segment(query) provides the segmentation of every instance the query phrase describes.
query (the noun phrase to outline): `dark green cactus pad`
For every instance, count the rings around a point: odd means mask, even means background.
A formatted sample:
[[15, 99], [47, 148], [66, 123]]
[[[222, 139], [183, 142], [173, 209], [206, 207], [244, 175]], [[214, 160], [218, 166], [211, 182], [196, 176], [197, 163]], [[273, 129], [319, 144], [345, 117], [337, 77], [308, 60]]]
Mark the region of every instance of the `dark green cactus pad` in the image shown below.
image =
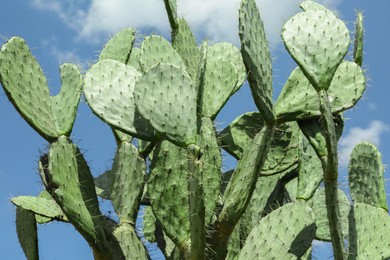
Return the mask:
[[295, 122], [279, 125], [274, 134], [266, 160], [260, 174], [263, 175], [270, 175], [289, 172], [298, 167], [300, 152], [299, 148], [300, 146], [300, 132], [298, 126]]
[[111, 170], [108, 170], [102, 174], [96, 178], [95, 177], [94, 181], [96, 192], [96, 194], [102, 198], [107, 200], [111, 199], [112, 188], [114, 180], [115, 175], [113, 174]]
[[386, 195], [384, 176], [384, 168], [382, 161], [381, 154], [374, 145], [367, 143], [359, 143], [353, 150], [350, 157], [349, 170], [349, 185], [352, 199], [354, 203], [363, 203], [388, 210], [388, 205]]
[[115, 34], [114, 37], [109, 40], [105, 45], [103, 49], [100, 54], [99, 60], [107, 59], [111, 59], [119, 61], [125, 64], [128, 62], [132, 48], [135, 38], [135, 31], [130, 28], [126, 28]]
[[208, 58], [211, 58], [215, 60], [219, 60], [228, 61], [232, 63], [236, 69], [238, 74], [238, 80], [236, 85], [234, 88], [233, 93], [237, 92], [245, 81], [247, 75], [246, 70], [240, 50], [235, 46], [231, 44], [226, 42], [221, 42], [223, 43], [218, 43], [213, 45], [207, 50], [207, 54]]
[[205, 215], [206, 223], [210, 222], [212, 217], [216, 215], [214, 212], [216, 207], [216, 203], [220, 194], [222, 159], [221, 153], [219, 148], [214, 125], [210, 118], [202, 118], [201, 122], [200, 135], [198, 139], [198, 145], [202, 151], [201, 161], [202, 165], [202, 180], [201, 180], [204, 192], [204, 202], [206, 211]]
[[218, 217], [218, 222], [221, 224], [219, 228], [226, 229], [232, 229], [237, 224], [250, 200], [256, 185], [259, 173], [263, 167], [273, 136], [275, 129], [271, 127], [266, 126], [260, 132], [256, 134], [252, 141], [245, 150], [241, 159], [238, 163], [224, 194], [224, 200], [223, 207]]
[[[315, 193], [313, 197], [308, 201], [308, 204], [312, 209], [315, 216], [315, 222], [317, 226], [316, 235], [316, 239], [329, 242], [331, 241], [331, 237], [329, 227], [329, 223], [327, 213], [325, 198], [325, 188], [318, 188]], [[345, 194], [342, 190], [338, 190], [338, 202], [340, 210], [340, 221], [342, 229], [343, 238], [347, 238], [348, 234], [348, 216], [350, 209], [350, 202]]]
[[45, 198], [41, 197], [27, 196], [19, 196], [11, 199], [12, 203], [19, 207], [32, 212], [40, 216], [48, 218], [52, 220], [67, 221], [67, 219], [63, 212], [56, 202], [52, 199]]
[[155, 235], [156, 226], [156, 222], [157, 220], [152, 211], [152, 209], [150, 206], [146, 206], [143, 210], [143, 236], [148, 242], [152, 243], [157, 242]]
[[111, 195], [111, 201], [121, 223], [130, 223], [135, 225], [135, 223], [138, 211], [140, 200], [143, 190], [144, 179], [146, 170], [145, 161], [139, 157], [138, 150], [130, 143], [126, 142], [122, 142], [118, 147], [111, 172], [114, 176], [114, 178]]
[[113, 234], [115, 238], [119, 243], [121, 250], [120, 255], [117, 250], [114, 250], [113, 259], [123, 260], [132, 259], [143, 259], [147, 260], [149, 259], [144, 246], [138, 237], [135, 231], [133, 226], [128, 224], [119, 225], [114, 231]]
[[178, 25], [177, 29], [172, 32], [172, 45], [174, 49], [178, 52], [187, 68], [187, 71], [191, 77], [194, 81], [196, 80], [199, 61], [200, 59], [200, 51], [197, 47], [196, 41], [192, 32], [188, 24], [185, 19], [182, 18], [178, 20]]
[[139, 62], [143, 72], [147, 72], [147, 70], [157, 64], [162, 63], [168, 63], [173, 64], [184, 69], [186, 68], [184, 63], [178, 52], [174, 49], [170, 43], [162, 37], [158, 36], [149, 36], [142, 42], [140, 55]]
[[239, 259], [300, 259], [310, 247], [315, 235], [316, 227], [314, 223], [314, 214], [304, 201], [297, 201], [292, 203], [287, 204], [272, 212], [261, 220], [249, 235], [239, 255]]
[[248, 73], [248, 80], [255, 103], [265, 121], [271, 124], [274, 120], [272, 96], [272, 62], [262, 20], [261, 20], [259, 11], [254, 0], [242, 0], [239, 11], [239, 33], [241, 41], [241, 50], [247, 73]]
[[161, 144], [157, 145], [153, 153], [153, 159], [150, 168], [151, 171], [147, 187], [152, 209], [154, 214], [162, 226], [164, 231], [177, 246], [182, 249], [187, 246], [190, 239], [189, 206], [188, 205], [188, 178], [187, 155], [186, 149], [178, 147], [167, 141], [163, 141]]
[[238, 79], [238, 72], [236, 68], [232, 62], [219, 59], [213, 57], [208, 51], [207, 55], [206, 68], [203, 79], [202, 107], [202, 116], [207, 117], [214, 119], [233, 93], [237, 85]]
[[17, 206], [16, 211], [16, 228], [19, 242], [27, 259], [30, 260], [38, 260], [39, 258], [38, 241], [38, 237], [37, 226], [34, 213], [30, 211]]
[[[299, 127], [310, 143], [318, 157], [325, 163], [326, 159], [328, 153], [326, 143], [326, 137], [323, 128], [323, 117], [303, 120], [298, 121]], [[344, 122], [342, 114], [336, 114], [333, 118], [334, 123], [335, 127], [337, 141], [341, 138], [343, 132], [344, 126]]]
[[265, 124], [259, 112], [248, 112], [238, 117], [230, 124], [226, 128], [220, 132], [219, 137], [222, 144], [222, 148], [237, 159], [239, 159], [242, 157], [244, 150], [258, 132], [263, 128]]
[[351, 209], [349, 216], [349, 259], [353, 260], [378, 259], [390, 259], [390, 235], [389, 231], [390, 227], [390, 219], [387, 211], [364, 203], [356, 203]]
[[[278, 122], [292, 121], [311, 118], [320, 116], [319, 103], [318, 95], [308, 80], [303, 73], [301, 69], [297, 67], [291, 74], [280, 94], [276, 102], [275, 108], [275, 112]], [[352, 62], [344, 61], [339, 66], [334, 76], [328, 91], [329, 100], [331, 107], [333, 113], [338, 113], [353, 107], [362, 96], [365, 89], [365, 78], [362, 69], [356, 64]]]
[[240, 224], [237, 224], [235, 228], [230, 237], [228, 244], [227, 251], [228, 251], [227, 254], [226, 260], [233, 260], [237, 259], [241, 249], [240, 232]]
[[305, 136], [301, 136], [301, 153], [299, 167], [298, 185], [296, 197], [298, 199], [302, 199], [307, 200], [311, 198], [314, 194], [319, 185], [323, 179], [324, 174], [321, 162], [313, 148]]
[[358, 12], [357, 15], [355, 25], [355, 29], [354, 48], [353, 56], [354, 58], [354, 62], [360, 66], [362, 66], [363, 60], [363, 49], [364, 41], [363, 37], [364, 35], [363, 20], [363, 16], [362, 12]]
[[[298, 165], [299, 159], [299, 129], [295, 123], [280, 125], [274, 135], [267, 158], [261, 171], [261, 175], [270, 175], [290, 171]], [[223, 149], [238, 159], [241, 159], [243, 152], [248, 146], [253, 139], [254, 136], [261, 130], [265, 123], [259, 112], [250, 112], [242, 115], [237, 118], [219, 134]]]
[[308, 10], [297, 14], [288, 20], [285, 24], [282, 30], [282, 37], [285, 44], [286, 48], [292, 57], [297, 63], [316, 90], [324, 89], [326, 90], [330, 87], [334, 74], [348, 51], [350, 40], [349, 31], [343, 22], [339, 19], [329, 10], [313, 9]]
[[86, 100], [94, 113], [100, 118], [112, 126], [136, 137], [152, 140], [156, 137], [152, 128], [146, 121], [142, 119], [136, 110], [134, 102], [134, 90], [136, 82], [140, 75], [134, 68], [114, 60], [107, 59], [100, 61], [89, 69], [86, 74], [84, 80], [84, 88], [83, 90]]
[[55, 140], [62, 135], [70, 135], [75, 118], [81, 92], [82, 79], [79, 70], [75, 65], [67, 64], [63, 64], [60, 68], [62, 86], [60, 93], [56, 96], [50, 96], [49, 89], [46, 78], [39, 64], [33, 56], [24, 40], [18, 37], [13, 37], [7, 43], [2, 46], [0, 54], [0, 81], [8, 97], [20, 114], [32, 128], [36, 130], [41, 136], [50, 142]]
[[56, 142], [51, 145], [48, 157], [48, 166], [44, 161], [42, 165], [47, 165], [45, 172], [45, 182], [48, 184], [46, 188], [61, 208], [68, 219], [93, 248], [99, 252], [107, 251], [107, 246], [102, 221], [100, 217], [102, 215], [99, 209], [97, 197], [95, 192], [95, 188], [90, 170], [84, 158], [78, 148], [63, 136]]
[[172, 64], [160, 63], [151, 68], [143, 75], [138, 80], [134, 93], [138, 110], [144, 119], [146, 119], [155, 129], [169, 140], [179, 146], [186, 146], [196, 143], [197, 117], [196, 113], [197, 97], [193, 86], [193, 82], [189, 75], [183, 69]]
[[256, 225], [260, 220], [263, 217], [271, 211], [280, 206], [278, 203], [276, 196], [280, 194], [280, 190], [284, 187], [279, 182], [283, 175], [284, 174], [277, 174], [269, 176], [260, 176], [257, 181], [255, 189], [246, 209], [243, 215], [240, 220], [240, 230], [244, 237], [248, 236], [250, 232]]

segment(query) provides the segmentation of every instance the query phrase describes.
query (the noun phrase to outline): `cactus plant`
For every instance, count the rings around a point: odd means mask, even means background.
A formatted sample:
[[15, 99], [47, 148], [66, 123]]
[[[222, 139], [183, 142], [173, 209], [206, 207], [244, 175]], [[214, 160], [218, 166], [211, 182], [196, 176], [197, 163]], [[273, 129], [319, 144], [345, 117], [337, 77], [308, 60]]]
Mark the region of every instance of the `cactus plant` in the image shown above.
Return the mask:
[[[277, 100], [273, 102], [272, 67], [269, 47], [259, 11], [254, 0], [242, 0], [238, 12], [241, 50], [229, 43], [209, 44], [205, 41], [199, 46], [186, 20], [178, 16], [176, 0], [164, 0], [172, 32], [172, 44], [161, 36], [153, 35], [144, 38], [139, 48], [133, 45], [137, 36], [132, 28], [124, 29], [107, 42], [100, 54], [99, 60], [88, 69], [82, 81], [77, 66], [66, 64], [60, 67], [62, 87], [58, 96], [50, 96], [45, 78], [40, 67], [23, 39], [15, 36], [2, 46], [0, 53], [0, 81], [9, 99], [28, 124], [50, 143], [49, 150], [39, 159], [38, 168], [45, 190], [37, 196], [19, 196], [12, 199], [17, 208], [16, 222], [19, 241], [28, 259], [39, 259], [37, 225], [57, 220], [73, 225], [91, 247], [95, 259], [150, 259], [145, 242], [156, 243], [166, 259], [311, 259], [313, 240], [331, 241], [336, 259], [378, 259], [389, 258], [390, 237], [383, 229], [390, 225], [384, 185], [383, 168], [380, 154], [372, 144], [360, 144], [353, 150], [349, 170], [349, 179], [352, 201], [338, 187], [338, 164], [337, 143], [343, 131], [344, 122], [342, 112], [354, 106], [364, 94], [366, 81], [361, 67], [363, 58], [363, 24], [361, 12], [357, 16], [353, 61], [344, 60], [349, 47], [350, 37], [346, 26], [335, 14], [318, 3], [307, 0], [300, 4], [303, 10], [285, 23], [282, 36], [286, 49], [299, 66], [293, 70]], [[112, 168], [94, 178], [83, 154], [70, 138], [83, 83], [82, 92], [93, 113], [111, 127], [117, 146]], [[243, 114], [221, 131], [217, 130], [216, 118], [228, 101], [243, 85], [247, 79], [257, 109]], [[237, 159], [236, 168], [223, 173], [222, 149]], [[112, 202], [116, 217], [104, 216], [99, 206], [98, 196]], [[136, 233], [136, 221], [141, 215], [143, 219], [143, 234]], [[366, 241], [373, 241], [377, 246], [373, 247]]]

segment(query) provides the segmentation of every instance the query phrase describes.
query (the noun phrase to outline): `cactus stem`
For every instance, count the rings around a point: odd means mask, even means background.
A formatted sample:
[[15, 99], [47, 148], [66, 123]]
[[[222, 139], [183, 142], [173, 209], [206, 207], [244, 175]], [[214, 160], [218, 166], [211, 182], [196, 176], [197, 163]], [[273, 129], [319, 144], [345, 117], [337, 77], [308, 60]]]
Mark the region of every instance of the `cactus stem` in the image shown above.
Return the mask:
[[338, 203], [338, 192], [337, 187], [338, 169], [337, 140], [333, 118], [327, 92], [326, 90], [320, 90], [318, 93], [320, 101], [320, 110], [323, 117], [323, 126], [326, 134], [325, 134], [327, 149], [327, 158], [324, 171], [324, 180], [325, 186], [326, 204], [332, 243], [335, 259], [346, 259], [346, 255], [343, 238], [340, 220], [340, 211]]

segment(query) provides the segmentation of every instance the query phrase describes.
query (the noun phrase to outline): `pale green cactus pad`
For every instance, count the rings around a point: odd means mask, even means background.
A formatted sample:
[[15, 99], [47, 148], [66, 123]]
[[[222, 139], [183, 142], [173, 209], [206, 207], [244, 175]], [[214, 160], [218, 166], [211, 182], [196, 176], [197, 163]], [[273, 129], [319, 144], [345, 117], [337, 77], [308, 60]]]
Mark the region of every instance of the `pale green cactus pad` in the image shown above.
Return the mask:
[[[320, 116], [319, 101], [318, 95], [300, 68], [298, 66], [291, 74], [287, 81], [278, 98], [275, 105], [275, 112], [278, 122], [292, 121], [306, 119]], [[338, 113], [353, 107], [362, 96], [365, 90], [365, 78], [362, 69], [356, 63], [345, 61], [340, 64], [337, 70], [328, 90], [329, 101], [332, 109], [332, 113]]]
[[196, 112], [196, 102], [197, 96], [194, 89], [192, 80], [186, 71], [172, 64], [163, 63], [159, 63], [148, 70], [146, 74], [142, 75], [137, 82], [134, 94], [136, 100], [137, 108], [144, 119], [145, 119], [162, 135], [172, 142], [180, 146], [186, 146], [196, 143], [197, 117]]
[[[315, 222], [317, 226], [316, 235], [317, 240], [327, 241], [331, 241], [331, 237], [330, 233], [326, 207], [325, 206], [325, 192], [324, 188], [318, 188], [315, 193], [313, 197], [308, 201], [308, 204], [312, 209], [315, 216]], [[342, 230], [343, 237], [347, 239], [348, 233], [348, 216], [350, 208], [350, 203], [347, 197], [343, 191], [338, 190], [338, 194], [340, 213], [340, 219]]]
[[361, 143], [356, 145], [351, 154], [349, 166], [349, 181], [351, 196], [354, 203], [363, 203], [388, 210], [387, 194], [385, 189], [384, 170], [381, 155], [377, 148], [373, 145], [369, 143]]
[[310, 247], [315, 234], [316, 228], [314, 221], [314, 214], [304, 201], [297, 201], [285, 205], [273, 211], [268, 215], [260, 220], [256, 227], [250, 233], [239, 255], [239, 259], [300, 259]]
[[108, 59], [100, 61], [94, 65], [88, 70], [84, 79], [84, 87], [83, 91], [86, 99], [93, 112], [104, 121], [118, 129], [137, 137], [153, 140], [156, 137], [152, 128], [146, 121], [142, 119], [136, 110], [134, 100], [134, 90], [136, 82], [141, 74], [133, 68], [118, 61]]
[[7, 43], [2, 46], [0, 53], [0, 77], [1, 83], [8, 97], [20, 114], [32, 128], [33, 128], [44, 138], [50, 142], [54, 141], [61, 135], [70, 135], [76, 115], [77, 108], [80, 98], [82, 81], [79, 69], [74, 64], [65, 64], [61, 65], [60, 69], [62, 88], [57, 96], [51, 96], [49, 90], [46, 78], [40, 66], [32, 54], [29, 48], [23, 39], [18, 37], [13, 37]]
[[325, 89], [329, 88], [335, 73], [339, 65], [342, 61], [348, 50], [350, 39], [349, 32], [344, 23], [331, 12], [327, 10], [315, 9], [310, 9], [294, 16], [286, 22], [282, 30], [282, 37], [287, 50], [302, 70], [305, 75], [316, 90]]
[[351, 209], [349, 216], [349, 259], [357, 260], [374, 259], [390, 259], [390, 236], [388, 231], [390, 228], [390, 219], [388, 212], [383, 209], [362, 203], [356, 203]]

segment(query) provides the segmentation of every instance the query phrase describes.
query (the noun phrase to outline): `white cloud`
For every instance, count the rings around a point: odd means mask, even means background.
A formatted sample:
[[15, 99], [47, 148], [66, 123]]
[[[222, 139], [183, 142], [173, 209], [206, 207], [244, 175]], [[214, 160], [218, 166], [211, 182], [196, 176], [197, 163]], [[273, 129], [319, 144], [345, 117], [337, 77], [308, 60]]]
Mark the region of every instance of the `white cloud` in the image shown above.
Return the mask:
[[384, 123], [380, 121], [374, 120], [369, 124], [368, 128], [363, 128], [357, 127], [351, 128], [349, 132], [343, 137], [339, 140], [340, 149], [339, 153], [340, 157], [341, 166], [346, 166], [348, 163], [350, 155], [354, 147], [359, 143], [365, 141], [369, 142], [377, 146], [381, 145], [380, 144], [380, 140], [381, 134], [390, 130], [389, 126]]
[[57, 41], [56, 39], [52, 37], [52, 38], [45, 40], [42, 41], [42, 45], [44, 49], [48, 50], [48, 53], [60, 64], [66, 63], [67, 62], [75, 64], [77, 64], [82, 68], [86, 69], [88, 66], [87, 67], [87, 62], [80, 58], [75, 50], [63, 50], [58, 47], [57, 46]]
[[[108, 34], [112, 34], [125, 27], [134, 27], [139, 30], [153, 28], [156, 32], [161, 33], [170, 31], [162, 0], [92, 0], [91, 4], [84, 10], [82, 7], [84, 1], [32, 0], [32, 3], [38, 8], [55, 12], [63, 21], [68, 26], [77, 31], [79, 39], [95, 43], [101, 43], [101, 40], [106, 38]], [[184, 16], [188, 21], [197, 35], [205, 35], [210, 41], [226, 41], [238, 44], [238, 8], [241, 0], [179, 0], [178, 3], [179, 14]], [[302, 0], [256, 0], [258, 5], [265, 25], [268, 38], [272, 45], [275, 46], [280, 42], [280, 34], [281, 28], [284, 22], [295, 13], [299, 11], [299, 4]], [[320, 2], [332, 9], [336, 9], [342, 0], [321, 0]]]

